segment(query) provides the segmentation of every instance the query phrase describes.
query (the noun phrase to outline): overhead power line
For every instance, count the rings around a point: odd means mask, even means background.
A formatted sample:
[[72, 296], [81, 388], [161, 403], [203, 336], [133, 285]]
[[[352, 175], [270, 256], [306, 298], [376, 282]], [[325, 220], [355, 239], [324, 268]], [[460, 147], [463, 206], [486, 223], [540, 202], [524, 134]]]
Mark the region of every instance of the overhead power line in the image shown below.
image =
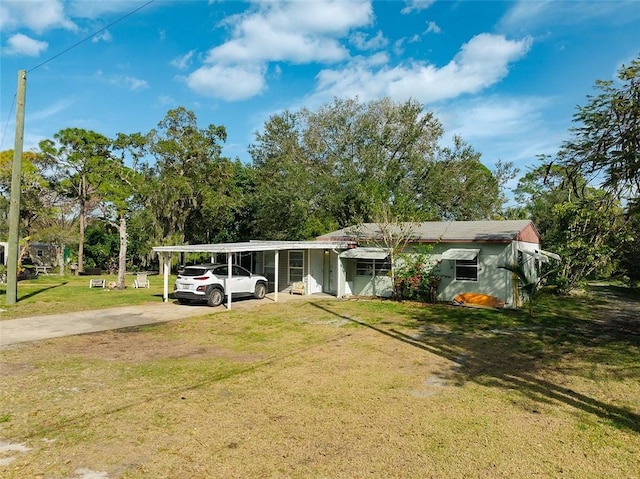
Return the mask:
[[59, 57], [80, 45], [106, 30], [116, 24], [146, 7], [156, 0], [149, 0], [149, 1], [124, 15], [102, 28], [69, 47], [43, 62], [28, 70], [28, 74], [39, 68]]
[[[150, 0], [134, 9], [112, 22], [88, 36], [39, 64], [27, 71], [28, 74], [41, 67], [66, 53], [101, 33], [116, 24], [146, 7], [156, 1], [154, 0]], [[10, 109], [8, 118], [0, 140], [0, 150], [4, 144], [4, 141], [6, 133], [15, 104], [16, 98], [16, 93], [14, 93], [13, 101]]]
[[12, 102], [5, 127], [3, 131], [2, 136], [0, 140], [0, 150], [2, 150], [2, 146], [4, 145], [4, 141], [6, 134], [7, 129], [10, 122], [11, 117], [16, 101], [17, 93], [14, 93]]

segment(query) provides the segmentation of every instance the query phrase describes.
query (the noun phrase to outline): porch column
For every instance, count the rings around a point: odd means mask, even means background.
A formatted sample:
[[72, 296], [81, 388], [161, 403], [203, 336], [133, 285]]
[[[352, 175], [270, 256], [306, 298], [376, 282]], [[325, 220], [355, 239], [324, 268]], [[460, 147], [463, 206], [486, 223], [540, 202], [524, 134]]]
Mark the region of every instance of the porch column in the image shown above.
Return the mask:
[[279, 281], [279, 250], [275, 250], [275, 286], [274, 296], [274, 300], [276, 303], [278, 299]]
[[232, 256], [230, 252], [228, 252], [227, 255], [228, 273], [228, 277], [226, 290], [227, 296], [227, 309], [231, 311], [232, 293]]

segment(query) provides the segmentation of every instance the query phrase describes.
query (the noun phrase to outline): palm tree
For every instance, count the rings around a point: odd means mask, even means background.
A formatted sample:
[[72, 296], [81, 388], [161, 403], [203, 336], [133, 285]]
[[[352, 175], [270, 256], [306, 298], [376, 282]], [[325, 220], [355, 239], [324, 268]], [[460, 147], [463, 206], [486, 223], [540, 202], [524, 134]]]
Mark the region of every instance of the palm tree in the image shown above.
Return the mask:
[[540, 291], [540, 286], [542, 279], [542, 277], [535, 279], [530, 277], [527, 273], [523, 265], [512, 264], [510, 265], [506, 265], [498, 266], [498, 268], [510, 271], [518, 278], [518, 288], [523, 292], [527, 299], [529, 316], [533, 318], [533, 311], [534, 303], [538, 296]]

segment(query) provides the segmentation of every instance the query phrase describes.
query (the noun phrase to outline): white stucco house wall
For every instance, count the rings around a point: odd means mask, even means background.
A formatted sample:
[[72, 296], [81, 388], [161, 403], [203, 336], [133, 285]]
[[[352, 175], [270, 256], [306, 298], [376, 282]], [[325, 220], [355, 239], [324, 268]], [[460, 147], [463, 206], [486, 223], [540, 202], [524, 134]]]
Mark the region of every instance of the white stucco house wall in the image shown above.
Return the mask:
[[[516, 307], [520, 299], [516, 279], [511, 272], [498, 266], [520, 264], [525, 268], [530, 278], [536, 278], [541, 263], [558, 256], [541, 249], [539, 232], [530, 220], [497, 220], [484, 221], [425, 222], [405, 225], [402, 229], [410, 239], [404, 252], [411, 253], [419, 245], [432, 244], [429, 260], [436, 263], [438, 274], [441, 278], [437, 292], [437, 300], [450, 301], [458, 294], [468, 292], [488, 294], [503, 299], [506, 307]], [[390, 267], [388, 257], [369, 258], [359, 257], [354, 251], [342, 254], [345, 286], [353, 295], [374, 295], [387, 297], [392, 295], [392, 281], [387, 273]], [[329, 233], [319, 237], [318, 241], [355, 241], [359, 246], [367, 245], [369, 252], [384, 251], [380, 224], [370, 223]]]

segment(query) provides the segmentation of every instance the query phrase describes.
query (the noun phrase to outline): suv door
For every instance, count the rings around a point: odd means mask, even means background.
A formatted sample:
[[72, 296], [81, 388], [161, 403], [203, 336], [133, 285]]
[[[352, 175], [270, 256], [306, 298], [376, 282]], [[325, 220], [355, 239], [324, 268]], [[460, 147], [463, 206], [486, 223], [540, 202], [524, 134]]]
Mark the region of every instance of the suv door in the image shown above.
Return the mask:
[[246, 293], [253, 293], [253, 281], [251, 277], [251, 273], [247, 270], [237, 265], [232, 266], [233, 284], [233, 292]]

